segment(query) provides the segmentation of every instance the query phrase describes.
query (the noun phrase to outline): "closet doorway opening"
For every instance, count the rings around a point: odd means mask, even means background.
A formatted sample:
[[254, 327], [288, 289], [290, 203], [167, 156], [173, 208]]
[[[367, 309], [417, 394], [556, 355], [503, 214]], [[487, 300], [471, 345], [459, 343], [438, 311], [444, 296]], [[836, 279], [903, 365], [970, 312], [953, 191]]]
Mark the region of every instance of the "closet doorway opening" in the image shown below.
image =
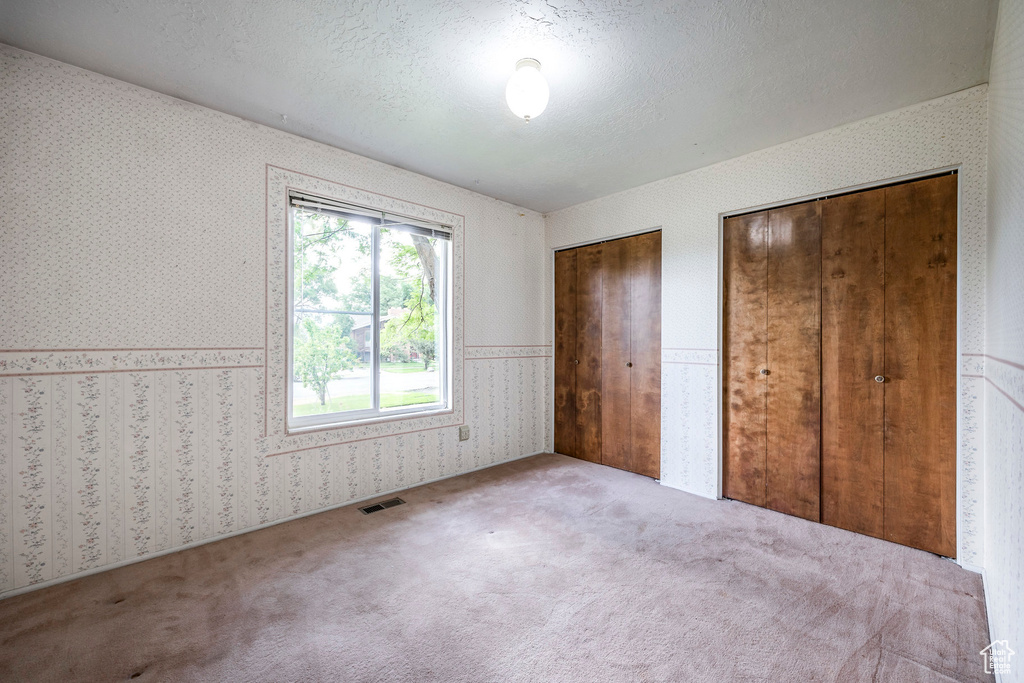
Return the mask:
[[660, 479], [661, 403], [661, 230], [556, 251], [554, 255], [554, 446], [555, 452]]
[[722, 496], [950, 557], [957, 554], [958, 280], [957, 276], [958, 178], [955, 170], [724, 217], [722, 229]]

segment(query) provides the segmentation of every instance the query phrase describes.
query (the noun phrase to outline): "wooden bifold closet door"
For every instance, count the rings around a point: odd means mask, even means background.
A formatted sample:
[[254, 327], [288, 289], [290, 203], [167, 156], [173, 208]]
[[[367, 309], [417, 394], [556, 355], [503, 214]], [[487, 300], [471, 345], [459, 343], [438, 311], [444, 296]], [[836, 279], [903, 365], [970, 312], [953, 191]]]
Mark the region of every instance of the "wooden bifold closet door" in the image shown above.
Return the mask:
[[724, 496], [815, 521], [819, 520], [820, 468], [820, 361], [820, 235], [819, 204], [809, 203], [725, 220], [724, 358]]
[[661, 292], [661, 232], [651, 233], [555, 252], [555, 452], [658, 478], [660, 474]]
[[724, 496], [951, 557], [956, 554], [956, 175], [950, 174], [727, 219], [724, 225], [723, 394]]
[[884, 190], [851, 194], [822, 201], [822, 459], [822, 523], [877, 537], [882, 537], [882, 449], [884, 414], [884, 384], [873, 380], [884, 368], [884, 318], [883, 314], [884, 286], [885, 194]]
[[949, 557], [956, 556], [956, 394], [957, 176], [947, 175], [886, 189], [885, 310], [885, 355], [884, 504], [884, 538]]

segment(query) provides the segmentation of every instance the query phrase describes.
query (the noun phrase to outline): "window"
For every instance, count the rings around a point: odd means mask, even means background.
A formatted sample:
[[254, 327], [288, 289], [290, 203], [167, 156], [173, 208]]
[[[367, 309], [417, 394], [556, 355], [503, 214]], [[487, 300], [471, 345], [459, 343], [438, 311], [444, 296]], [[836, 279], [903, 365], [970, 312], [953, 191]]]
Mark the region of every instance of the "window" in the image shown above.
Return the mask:
[[415, 413], [441, 411], [449, 407], [450, 386], [451, 228], [295, 192], [290, 194], [289, 347], [288, 427], [297, 429]]

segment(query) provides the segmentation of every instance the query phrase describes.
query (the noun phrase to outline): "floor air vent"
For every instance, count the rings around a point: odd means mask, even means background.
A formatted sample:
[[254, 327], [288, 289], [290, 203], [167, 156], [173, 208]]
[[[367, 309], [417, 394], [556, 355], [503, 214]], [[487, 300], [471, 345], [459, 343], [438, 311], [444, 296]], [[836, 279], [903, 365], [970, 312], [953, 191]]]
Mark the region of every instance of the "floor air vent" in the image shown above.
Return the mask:
[[382, 501], [378, 503], [367, 506], [361, 507], [358, 509], [364, 514], [370, 514], [406, 503], [399, 498], [394, 498], [388, 500]]

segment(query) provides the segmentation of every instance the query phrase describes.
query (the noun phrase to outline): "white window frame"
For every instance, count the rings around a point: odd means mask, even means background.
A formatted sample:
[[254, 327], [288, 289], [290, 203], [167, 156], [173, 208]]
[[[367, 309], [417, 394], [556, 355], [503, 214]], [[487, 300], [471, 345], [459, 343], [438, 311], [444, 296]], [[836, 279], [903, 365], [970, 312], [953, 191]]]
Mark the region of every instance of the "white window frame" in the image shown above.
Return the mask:
[[[286, 343], [286, 432], [290, 433], [386, 421], [407, 417], [421, 417], [452, 412], [453, 303], [453, 240], [452, 227], [367, 207], [345, 204], [329, 199], [305, 193], [289, 192], [289, 204], [287, 212], [287, 242], [286, 265], [287, 276]], [[320, 202], [323, 208], [364, 215], [371, 224], [371, 298], [370, 325], [372, 332], [371, 371], [371, 408], [297, 417], [292, 414], [294, 380], [293, 346], [294, 342], [294, 213], [296, 208], [290, 204], [296, 195], [305, 201]], [[434, 230], [437, 234], [447, 234], [441, 260], [442, 276], [436, 279], [436, 315], [443, 323], [440, 330], [439, 357], [435, 360], [439, 378], [439, 402], [392, 408], [380, 408], [380, 313], [379, 309], [380, 265], [380, 228], [400, 224], [405, 224]]]

